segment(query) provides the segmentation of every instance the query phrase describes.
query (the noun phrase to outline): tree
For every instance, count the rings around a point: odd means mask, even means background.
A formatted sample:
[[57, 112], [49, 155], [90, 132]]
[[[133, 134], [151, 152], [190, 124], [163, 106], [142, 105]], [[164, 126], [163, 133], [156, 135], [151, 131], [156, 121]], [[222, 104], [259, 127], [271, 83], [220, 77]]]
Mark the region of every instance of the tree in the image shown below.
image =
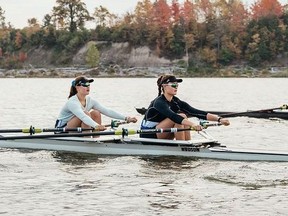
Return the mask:
[[1, 7], [0, 5], [0, 28], [4, 29], [6, 25], [5, 22], [5, 15], [4, 17], [5, 12]]
[[101, 26], [103, 27], [107, 26], [111, 27], [114, 24], [117, 17], [116, 15], [109, 12], [107, 8], [101, 6], [98, 8], [97, 6], [93, 15], [94, 15], [96, 22], [96, 28], [97, 26]]
[[94, 68], [99, 65], [100, 59], [100, 54], [95, 44], [96, 43], [90, 42], [87, 45], [88, 47], [85, 60], [86, 60], [86, 63], [90, 66], [88, 67]]
[[28, 23], [29, 27], [34, 27], [35, 26], [39, 27], [40, 26], [37, 19], [35, 18], [30, 18], [32, 19], [28, 19]]
[[172, 0], [171, 11], [171, 12], [173, 19], [173, 23], [176, 24], [180, 22], [180, 6], [178, 0]]
[[257, 0], [251, 7], [252, 14], [252, 18], [254, 19], [258, 19], [262, 17], [269, 16], [275, 16], [280, 17], [283, 13], [283, 8], [279, 2], [278, 0]]
[[159, 0], [154, 3], [154, 19], [155, 23], [158, 27], [158, 28], [162, 29], [166, 29], [170, 26], [171, 22], [171, 18], [170, 20], [171, 14], [171, 10], [169, 6], [166, 1], [167, 0]]
[[58, 5], [58, 6], [53, 7], [53, 15], [56, 19], [61, 28], [68, 28], [71, 33], [75, 32], [79, 28], [83, 28], [85, 24], [86, 21], [93, 20], [93, 17], [90, 16], [88, 11], [86, 8], [86, 4], [84, 3], [80, 0], [55, 0]]
[[15, 44], [16, 48], [20, 49], [22, 46], [22, 36], [20, 32], [21, 31], [17, 31], [15, 40]]

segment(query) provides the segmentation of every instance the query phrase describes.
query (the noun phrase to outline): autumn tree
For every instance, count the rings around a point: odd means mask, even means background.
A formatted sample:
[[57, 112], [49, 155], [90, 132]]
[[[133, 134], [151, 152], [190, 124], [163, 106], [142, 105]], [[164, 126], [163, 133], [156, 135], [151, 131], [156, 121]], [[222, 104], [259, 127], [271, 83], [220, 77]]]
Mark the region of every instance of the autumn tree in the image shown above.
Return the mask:
[[217, 37], [217, 51], [218, 59], [219, 63], [224, 64], [228, 64], [235, 59], [240, 59], [242, 52], [241, 48], [242, 44], [241, 44], [244, 39], [246, 35], [245, 30], [246, 25], [247, 27], [248, 19], [248, 13], [245, 9], [243, 3], [239, 0], [229, 1], [221, 0], [217, 0], [215, 5], [217, 17], [217, 23], [216, 28], [218, 29], [216, 33]]
[[89, 21], [93, 19], [89, 14], [88, 10], [86, 8], [86, 4], [80, 0], [56, 0], [56, 2], [57, 6], [53, 7], [53, 15], [56, 19], [61, 28], [68, 28], [71, 33], [77, 31], [78, 28], [83, 28], [85, 24], [86, 21]]
[[[154, 44], [154, 42], [155, 42], [153, 37], [151, 37], [154, 28], [153, 27], [153, 3], [149, 0], [144, 0], [141, 2], [140, 0], [137, 4], [134, 11], [134, 20], [133, 24], [135, 36], [133, 38], [135, 39], [136, 43], [136, 44], [143, 45], [148, 43], [150, 45]], [[137, 38], [137, 39], [134, 38], [138, 37]]]
[[153, 8], [153, 19], [151, 37], [150, 37], [156, 46], [156, 50], [158, 50], [157, 56], [164, 56], [165, 54], [165, 49], [169, 46], [168, 37], [171, 37], [171, 32], [169, 28], [171, 27], [171, 9], [166, 0], [159, 0], [154, 3]]
[[183, 29], [183, 35], [185, 43], [185, 47], [186, 65], [188, 69], [190, 65], [189, 62], [190, 60], [189, 53], [193, 52], [193, 48], [195, 48], [196, 37], [197, 27], [197, 17], [195, 4], [191, 1], [189, 0], [185, 0], [182, 7], [180, 9], [180, 22], [181, 26]]
[[152, 24], [153, 20], [153, 3], [150, 1], [152, 0], [143, 0], [142, 2], [140, 1], [139, 0], [136, 6], [134, 11], [135, 17], [135, 23], [140, 26], [143, 27], [147, 28], [146, 29]]
[[279, 17], [283, 14], [283, 5], [282, 7], [278, 0], [257, 0], [253, 5], [252, 3], [251, 10], [252, 18], [254, 19], [258, 19], [262, 17], [270, 16], [274, 16]]
[[154, 12], [153, 16], [154, 20], [154, 24], [158, 26], [158, 28], [163, 29], [167, 29], [170, 25], [172, 20], [171, 19], [171, 9], [167, 3], [167, 1], [165, 0], [157, 0], [154, 4]]
[[180, 22], [180, 15], [181, 11], [180, 10], [180, 6], [178, 0], [172, 0], [171, 9], [171, 16], [173, 20], [172, 20], [174, 25]]

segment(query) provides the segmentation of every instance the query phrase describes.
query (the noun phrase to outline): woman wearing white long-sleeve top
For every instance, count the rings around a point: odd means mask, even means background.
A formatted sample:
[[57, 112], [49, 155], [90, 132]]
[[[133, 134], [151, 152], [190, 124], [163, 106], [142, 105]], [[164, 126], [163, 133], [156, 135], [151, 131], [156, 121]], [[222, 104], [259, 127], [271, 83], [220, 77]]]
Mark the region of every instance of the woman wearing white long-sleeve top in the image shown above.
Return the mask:
[[61, 110], [59, 115], [56, 121], [55, 127], [58, 128], [65, 128], [63, 127], [72, 128], [78, 127], [96, 129], [102, 131], [106, 129], [106, 127], [102, 125], [102, 119], [101, 114], [116, 119], [134, 123], [138, 120], [134, 117], [126, 116], [106, 107], [102, 105], [97, 101], [89, 96], [90, 90], [90, 84], [95, 80], [89, 79], [84, 76], [78, 76], [71, 84], [70, 93], [67, 101]]

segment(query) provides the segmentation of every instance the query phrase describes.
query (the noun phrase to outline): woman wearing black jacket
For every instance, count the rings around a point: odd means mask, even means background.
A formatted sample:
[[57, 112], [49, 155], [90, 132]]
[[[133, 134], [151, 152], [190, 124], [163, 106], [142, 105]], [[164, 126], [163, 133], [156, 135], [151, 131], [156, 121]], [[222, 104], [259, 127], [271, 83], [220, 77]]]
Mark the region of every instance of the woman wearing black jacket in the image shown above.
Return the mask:
[[[211, 121], [217, 121], [225, 125], [230, 125], [229, 120], [213, 114], [194, 108], [184, 101], [175, 96], [177, 94], [178, 86], [183, 80], [179, 79], [172, 75], [163, 75], [158, 78], [157, 83], [159, 93], [157, 98], [152, 101], [147, 110], [141, 124], [141, 129], [169, 128], [191, 128], [196, 131], [202, 131], [202, 126], [194, 123], [187, 118], [187, 116], [192, 116], [196, 117], [200, 119]], [[141, 134], [140, 133], [140, 137], [151, 138], [168, 139], [187, 140], [191, 139], [190, 131], [183, 131], [181, 132], [171, 133]]]

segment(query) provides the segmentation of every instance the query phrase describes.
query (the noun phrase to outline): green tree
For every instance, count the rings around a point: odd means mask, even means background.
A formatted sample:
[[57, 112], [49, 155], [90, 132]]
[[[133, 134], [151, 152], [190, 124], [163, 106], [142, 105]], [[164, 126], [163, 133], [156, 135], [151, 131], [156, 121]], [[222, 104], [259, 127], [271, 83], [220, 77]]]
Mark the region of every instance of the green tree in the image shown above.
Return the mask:
[[96, 43], [90, 42], [87, 45], [88, 47], [85, 60], [86, 60], [87, 65], [91, 68], [94, 68], [98, 66], [100, 61], [100, 54], [95, 44]]
[[0, 5], [0, 28], [4, 29], [6, 25], [5, 22], [5, 15], [4, 17], [5, 13], [5, 12], [1, 7]]
[[75, 32], [79, 27], [80, 29], [84, 27], [86, 21], [94, 20], [92, 19], [94, 18], [90, 16], [88, 11], [86, 8], [86, 4], [80, 0], [56, 0], [57, 6], [53, 7], [53, 16], [56, 18], [57, 22], [60, 26], [60, 27], [65, 29], [68, 28], [71, 33]]

